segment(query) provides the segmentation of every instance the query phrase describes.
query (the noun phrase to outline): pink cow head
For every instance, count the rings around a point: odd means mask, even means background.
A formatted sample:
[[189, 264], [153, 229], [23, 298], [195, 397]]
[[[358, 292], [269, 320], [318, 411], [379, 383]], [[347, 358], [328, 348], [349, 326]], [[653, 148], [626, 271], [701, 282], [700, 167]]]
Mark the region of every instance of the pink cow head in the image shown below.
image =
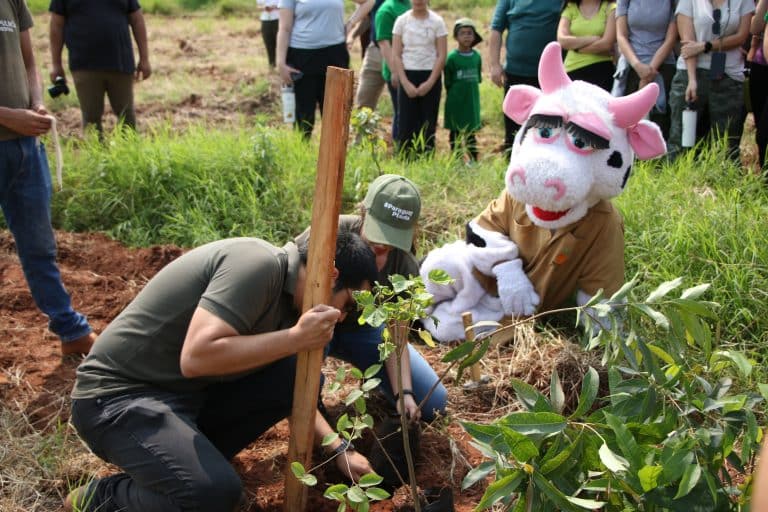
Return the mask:
[[539, 66], [540, 89], [523, 85], [510, 87], [502, 105], [505, 114], [522, 126], [515, 139], [505, 180], [508, 193], [515, 199], [524, 203], [529, 217], [538, 226], [554, 229], [568, 225], [582, 218], [590, 207], [600, 200], [617, 196], [626, 185], [635, 155], [641, 159], [650, 159], [666, 153], [666, 146], [658, 126], [643, 119], [655, 103], [659, 88], [653, 82], [632, 95], [616, 98], [601, 88], [583, 81], [571, 81], [563, 67], [560, 45], [553, 41], [544, 49]]

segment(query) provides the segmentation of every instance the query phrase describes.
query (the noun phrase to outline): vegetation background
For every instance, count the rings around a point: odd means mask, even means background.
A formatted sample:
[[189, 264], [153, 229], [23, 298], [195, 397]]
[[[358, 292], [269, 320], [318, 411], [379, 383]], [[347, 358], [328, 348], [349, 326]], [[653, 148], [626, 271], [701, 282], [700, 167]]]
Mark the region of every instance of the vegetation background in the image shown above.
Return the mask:
[[[258, 11], [255, 2], [240, 0], [144, 0], [154, 73], [148, 81], [136, 85], [139, 133], [109, 132], [104, 144], [92, 134], [80, 136], [78, 103], [75, 94], [46, 102], [61, 120], [65, 188], [53, 197], [55, 227], [69, 231], [101, 231], [129, 245], [177, 244], [186, 248], [229, 236], [257, 236], [280, 244], [301, 231], [310, 221], [320, 123], [309, 144], [279, 121], [279, 83], [268, 65], [259, 31]], [[754, 131], [747, 129], [742, 143], [743, 167], [728, 161], [720, 141], [710, 141], [671, 164], [662, 159], [637, 163], [626, 191], [614, 201], [625, 217], [627, 279], [639, 276], [638, 294], [646, 295], [664, 281], [682, 277], [685, 287], [711, 282], [708, 299], [720, 304], [713, 326], [718, 347], [742, 351], [756, 363], [754, 373], [736, 385], [750, 390], [766, 379], [766, 346], [768, 331], [768, 188], [754, 170]], [[501, 192], [506, 161], [497, 150], [503, 138], [500, 91], [487, 77], [487, 36], [495, 2], [491, 0], [431, 1], [431, 7], [443, 16], [449, 27], [460, 16], [476, 18], [486, 40], [480, 47], [486, 68], [481, 90], [484, 126], [480, 134], [481, 160], [472, 167], [448, 151], [447, 132], [441, 129], [436, 157], [405, 163], [386, 153], [377, 156], [383, 171], [404, 174], [420, 185], [424, 197], [419, 246], [421, 256], [434, 247], [463, 237], [464, 224]], [[350, 144], [344, 188], [344, 211], [352, 211], [378, 172], [369, 147]], [[41, 76], [47, 81], [50, 59], [47, 41], [47, 0], [28, 0], [35, 14], [34, 41]], [[391, 106], [385, 92], [380, 103], [380, 137], [386, 140]], [[352, 69], [360, 69], [360, 45], [354, 45]], [[48, 144], [52, 167], [55, 157]]]

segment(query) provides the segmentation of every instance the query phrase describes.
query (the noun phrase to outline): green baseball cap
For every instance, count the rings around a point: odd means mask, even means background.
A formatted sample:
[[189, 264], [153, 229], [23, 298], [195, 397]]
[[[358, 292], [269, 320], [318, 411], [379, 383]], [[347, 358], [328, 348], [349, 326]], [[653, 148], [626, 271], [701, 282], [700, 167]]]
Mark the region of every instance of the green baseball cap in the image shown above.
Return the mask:
[[421, 205], [420, 194], [414, 183], [405, 177], [392, 174], [385, 174], [374, 180], [370, 185], [366, 196], [363, 201], [366, 213], [362, 229], [363, 236], [370, 242], [392, 246], [407, 252], [411, 250], [413, 239], [414, 229], [419, 217]]

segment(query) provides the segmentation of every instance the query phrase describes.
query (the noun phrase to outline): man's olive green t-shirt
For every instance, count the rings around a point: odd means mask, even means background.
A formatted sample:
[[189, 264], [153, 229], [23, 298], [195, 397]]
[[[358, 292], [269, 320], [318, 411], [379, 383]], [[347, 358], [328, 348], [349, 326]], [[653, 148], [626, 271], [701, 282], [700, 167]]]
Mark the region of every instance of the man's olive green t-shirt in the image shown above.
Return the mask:
[[182, 393], [199, 391], [211, 384], [239, 377], [243, 373], [220, 377], [187, 378], [182, 375], [180, 367], [180, 354], [193, 313], [199, 306], [222, 319], [243, 335], [266, 333], [288, 328], [296, 323], [298, 316], [293, 300], [300, 263], [296, 244], [289, 243], [280, 249], [264, 241], [252, 238], [236, 238], [213, 242], [192, 250], [169, 264], [153, 277], [131, 303], [101, 334], [90, 353], [78, 369], [72, 398], [91, 398], [152, 388]]
[[[10, 108], [30, 108], [31, 101], [27, 76], [20, 44], [20, 33], [32, 28], [33, 22], [31, 14], [23, 0], [0, 0], [0, 106]], [[0, 125], [0, 140], [8, 140], [17, 138], [21, 135], [4, 126]]]

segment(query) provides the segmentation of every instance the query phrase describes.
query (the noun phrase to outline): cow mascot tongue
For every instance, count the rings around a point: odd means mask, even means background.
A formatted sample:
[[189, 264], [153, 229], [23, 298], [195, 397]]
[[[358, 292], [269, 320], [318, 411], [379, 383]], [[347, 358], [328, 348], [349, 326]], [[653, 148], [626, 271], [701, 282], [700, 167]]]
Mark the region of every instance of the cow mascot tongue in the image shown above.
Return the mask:
[[[505, 190], [467, 225], [467, 241], [458, 241], [430, 252], [421, 266], [421, 275], [436, 301], [432, 314], [439, 322], [426, 321], [426, 326], [438, 340], [447, 341], [465, 338], [460, 313], [470, 311], [475, 321], [499, 320], [506, 316], [525, 316], [574, 304], [585, 305], [601, 288], [608, 297], [624, 284], [624, 238], [622, 217], [609, 200], [623, 191], [631, 172], [634, 158], [649, 159], [665, 154], [666, 147], [659, 127], [644, 118], [656, 101], [659, 89], [653, 82], [632, 95], [616, 98], [597, 86], [581, 81], [571, 81], [563, 69], [560, 44], [550, 43], [544, 50], [539, 65], [539, 89], [524, 85], [512, 86], [503, 101], [503, 112], [520, 125], [512, 150], [505, 178]], [[456, 279], [451, 286], [433, 284], [427, 277], [432, 269], [443, 269]]]

